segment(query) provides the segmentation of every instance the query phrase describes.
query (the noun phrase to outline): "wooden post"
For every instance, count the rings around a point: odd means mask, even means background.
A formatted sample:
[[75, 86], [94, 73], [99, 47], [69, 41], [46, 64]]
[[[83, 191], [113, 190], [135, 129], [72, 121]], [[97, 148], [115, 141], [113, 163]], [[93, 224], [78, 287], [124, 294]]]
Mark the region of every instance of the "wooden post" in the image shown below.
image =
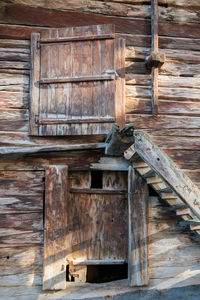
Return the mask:
[[128, 229], [128, 277], [130, 286], [141, 286], [148, 285], [148, 256], [147, 225], [148, 203], [148, 187], [144, 179], [130, 166], [128, 174]]
[[[158, 53], [158, 0], [151, 0], [151, 28], [152, 42], [151, 47], [152, 49], [152, 53]], [[152, 113], [155, 117], [158, 113], [158, 67], [152, 67], [151, 78], [152, 76]]]
[[66, 207], [68, 167], [66, 166], [46, 166], [45, 183], [45, 220], [44, 243], [44, 252], [43, 275], [43, 290], [58, 290], [66, 288], [66, 237], [67, 207]]

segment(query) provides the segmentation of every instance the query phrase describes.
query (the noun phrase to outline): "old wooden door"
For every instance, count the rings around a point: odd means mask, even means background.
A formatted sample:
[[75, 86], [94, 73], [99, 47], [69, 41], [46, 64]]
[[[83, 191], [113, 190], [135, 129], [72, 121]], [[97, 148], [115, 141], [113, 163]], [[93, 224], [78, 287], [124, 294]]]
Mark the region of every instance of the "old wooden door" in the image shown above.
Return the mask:
[[[118, 171], [96, 171], [78, 172], [74, 171], [69, 173], [67, 205], [67, 234], [66, 238], [67, 254], [67, 261], [70, 267], [73, 265], [85, 266], [93, 264], [121, 264], [127, 261], [128, 250], [127, 239], [128, 234], [127, 217], [127, 173]], [[84, 275], [80, 280], [81, 274], [79, 274], [81, 267], [76, 270], [74, 268], [75, 281], [85, 281]], [[82, 267], [83, 272], [85, 272]]]

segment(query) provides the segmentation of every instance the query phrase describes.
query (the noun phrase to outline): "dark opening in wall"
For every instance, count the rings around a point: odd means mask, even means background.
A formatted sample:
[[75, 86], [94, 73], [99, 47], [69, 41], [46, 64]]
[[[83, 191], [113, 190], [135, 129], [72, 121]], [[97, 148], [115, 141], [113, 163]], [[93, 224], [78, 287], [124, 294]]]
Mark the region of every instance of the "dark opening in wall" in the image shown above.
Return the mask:
[[102, 189], [103, 185], [103, 181], [102, 178], [103, 176], [102, 171], [91, 171], [91, 188], [97, 188]]
[[87, 268], [87, 276], [86, 281], [90, 283], [101, 283], [113, 281], [127, 278], [128, 276], [128, 264], [115, 264], [113, 265], [88, 265]]
[[158, 198], [158, 194], [150, 185], [149, 187], [149, 196], [157, 196]]

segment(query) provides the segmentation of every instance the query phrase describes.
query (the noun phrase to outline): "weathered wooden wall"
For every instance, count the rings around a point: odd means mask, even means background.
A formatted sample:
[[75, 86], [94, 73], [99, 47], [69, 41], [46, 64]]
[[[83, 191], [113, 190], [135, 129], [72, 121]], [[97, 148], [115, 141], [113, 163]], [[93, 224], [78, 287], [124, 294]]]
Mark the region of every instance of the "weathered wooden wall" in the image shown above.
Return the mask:
[[[126, 116], [127, 123], [132, 123], [138, 128], [143, 129], [151, 133], [157, 143], [164, 148], [179, 166], [184, 169], [194, 182], [199, 184], [200, 171], [198, 167], [200, 160], [199, 150], [200, 122], [200, 107], [199, 103], [200, 93], [199, 59], [200, 35], [199, 13], [200, 9], [200, 4], [198, 0], [187, 1], [159, 0], [159, 31], [160, 37], [159, 41], [161, 50], [166, 53], [166, 61], [160, 70], [159, 79], [159, 112], [158, 117], [154, 119], [151, 115], [150, 89], [150, 75], [145, 66], [144, 59], [150, 51], [150, 1], [131, 0], [127, 1], [81, 1], [20, 1], [15, 0], [7, 2], [2, 0], [0, 14], [0, 119], [0, 145], [21, 146], [42, 143], [41, 139], [29, 139], [28, 134], [29, 73], [30, 63], [29, 37], [31, 31], [39, 31], [47, 27], [57, 27], [105, 23], [115, 23], [118, 34], [126, 38]], [[69, 138], [67, 142], [72, 142]]]
[[[61, 138], [29, 138], [28, 133], [29, 99], [30, 46], [30, 33], [40, 31], [45, 28], [107, 23], [115, 23], [118, 35], [126, 38], [126, 122], [150, 133], [157, 144], [165, 149], [172, 158], [191, 178], [199, 187], [200, 169], [200, 149], [200, 77], [199, 73], [200, 57], [200, 26], [199, 22], [200, 4], [199, 0], [159, 0], [159, 15], [160, 48], [166, 55], [166, 62], [160, 70], [159, 79], [159, 113], [156, 119], [151, 116], [150, 91], [150, 73], [146, 70], [144, 59], [150, 51], [151, 38], [150, 33], [150, 1], [135, 0], [85, 1], [76, 0], [72, 1], [46, 1], [16, 0], [6, 1], [2, 0], [0, 6], [0, 146], [18, 146], [27, 147], [39, 145], [53, 145], [61, 143]], [[3, 299], [39, 299], [42, 281], [43, 210], [44, 168], [46, 164], [67, 164], [74, 166], [87, 162], [96, 161], [101, 154], [100, 151], [94, 151], [92, 156], [89, 152], [53, 154], [29, 157], [9, 158], [0, 159], [0, 219], [1, 229], [0, 262], [1, 271], [0, 280], [0, 294]], [[151, 211], [153, 215], [150, 219], [150, 241], [151, 285], [155, 287], [168, 287], [199, 283], [199, 246], [185, 233], [177, 225], [173, 215], [157, 202], [153, 202]], [[77, 143], [77, 138], [64, 138], [62, 144]], [[87, 142], [97, 141], [97, 137], [90, 137]], [[85, 142], [80, 137], [78, 142]]]

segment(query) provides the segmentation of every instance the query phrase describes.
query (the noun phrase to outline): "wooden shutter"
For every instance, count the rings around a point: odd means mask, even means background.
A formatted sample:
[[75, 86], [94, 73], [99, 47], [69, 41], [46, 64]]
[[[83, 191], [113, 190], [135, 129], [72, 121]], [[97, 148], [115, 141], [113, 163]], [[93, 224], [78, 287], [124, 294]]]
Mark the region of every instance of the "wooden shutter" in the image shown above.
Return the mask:
[[125, 47], [124, 40], [115, 38], [113, 25], [94, 25], [85, 27], [73, 27], [58, 29], [52, 29], [44, 31], [41, 34], [33, 33], [31, 42], [32, 54], [31, 91], [30, 134], [42, 136], [104, 134], [108, 133], [114, 122], [124, 125], [124, 57]]
[[67, 186], [68, 170], [67, 166], [47, 166], [45, 176], [45, 219], [44, 242], [44, 250], [43, 273], [43, 290], [54, 290], [65, 289], [66, 285], [66, 240], [66, 236], [67, 228], [66, 230], [67, 209], [66, 205], [67, 201]]

